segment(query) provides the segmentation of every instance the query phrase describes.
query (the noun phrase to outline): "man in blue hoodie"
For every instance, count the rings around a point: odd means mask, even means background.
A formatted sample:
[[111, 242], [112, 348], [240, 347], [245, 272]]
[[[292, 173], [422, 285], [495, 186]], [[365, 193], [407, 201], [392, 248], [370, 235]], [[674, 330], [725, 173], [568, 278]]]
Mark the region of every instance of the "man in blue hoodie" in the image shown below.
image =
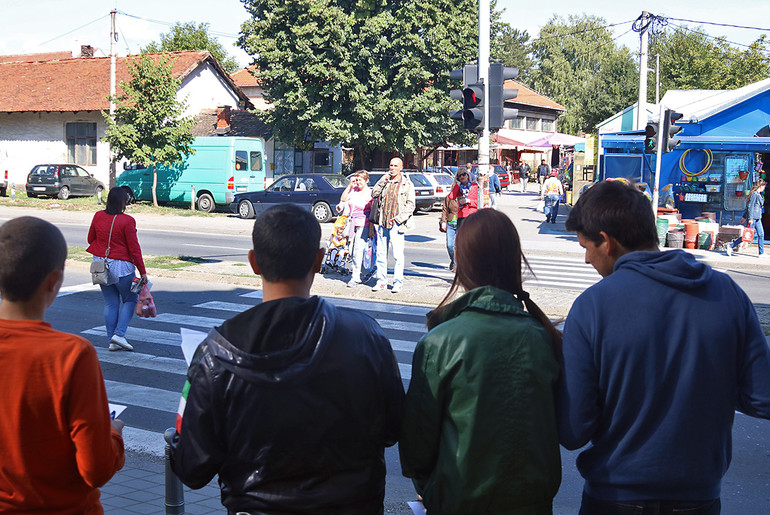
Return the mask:
[[682, 250], [659, 252], [654, 218], [650, 203], [639, 191], [619, 181], [598, 183], [581, 196], [566, 220], [566, 229], [576, 231], [586, 259], [604, 278], [577, 298], [567, 318], [563, 338], [564, 367], [557, 408], [560, 443], [569, 450], [591, 443], [579, 456], [576, 464], [585, 481], [580, 514], [671, 513], [680, 508], [692, 515], [720, 513], [720, 486], [731, 459], [731, 432], [735, 409], [755, 417], [770, 418], [770, 351], [751, 300], [727, 275], [715, 271]]

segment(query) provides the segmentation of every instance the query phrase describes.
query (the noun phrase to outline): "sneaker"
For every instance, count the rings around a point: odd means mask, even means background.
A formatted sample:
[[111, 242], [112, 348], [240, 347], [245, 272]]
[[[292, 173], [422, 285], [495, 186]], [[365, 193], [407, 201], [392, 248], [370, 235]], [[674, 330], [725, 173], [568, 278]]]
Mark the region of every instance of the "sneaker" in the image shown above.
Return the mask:
[[116, 344], [124, 349], [129, 351], [133, 351], [133, 346], [126, 341], [125, 337], [117, 335], [113, 335], [110, 341], [111, 345]]
[[119, 351], [124, 349], [119, 345], [112, 343], [110, 343], [109, 346], [109, 351]]
[[733, 249], [731, 244], [728, 244], [726, 248], [726, 253], [728, 257], [731, 257], [733, 253]]
[[353, 288], [361, 284], [359, 281], [351, 280], [347, 283], [347, 287], [349, 288]]
[[382, 282], [378, 282], [373, 288], [372, 286], [372, 291], [382, 291], [387, 289], [387, 284]]
[[402, 284], [400, 283], [394, 283], [393, 287], [392, 285], [391, 293], [396, 294], [402, 291]]

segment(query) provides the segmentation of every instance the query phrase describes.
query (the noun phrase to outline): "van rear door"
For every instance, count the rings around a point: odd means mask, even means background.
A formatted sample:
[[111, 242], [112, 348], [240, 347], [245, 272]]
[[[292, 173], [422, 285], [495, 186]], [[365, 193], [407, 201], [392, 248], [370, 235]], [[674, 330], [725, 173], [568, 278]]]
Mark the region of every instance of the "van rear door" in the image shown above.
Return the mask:
[[233, 185], [234, 193], [239, 193], [249, 191], [259, 191], [264, 189], [264, 155], [261, 148], [257, 149], [236, 149], [235, 154], [235, 169], [233, 173]]

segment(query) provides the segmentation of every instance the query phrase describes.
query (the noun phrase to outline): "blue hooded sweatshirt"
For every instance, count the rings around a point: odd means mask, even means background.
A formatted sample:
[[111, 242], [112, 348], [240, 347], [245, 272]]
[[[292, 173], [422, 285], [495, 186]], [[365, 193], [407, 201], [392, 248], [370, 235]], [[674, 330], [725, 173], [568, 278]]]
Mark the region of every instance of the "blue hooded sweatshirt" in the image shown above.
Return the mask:
[[727, 275], [715, 271], [684, 251], [632, 251], [617, 260], [613, 273], [581, 294], [575, 301], [566, 322], [563, 342], [564, 368], [557, 405], [560, 443], [571, 450], [592, 443], [576, 460], [588, 495], [605, 500], [709, 500], [719, 497], [721, 482], [731, 460], [731, 430], [736, 409], [753, 416], [770, 419], [770, 351], [754, 308], [746, 295]]

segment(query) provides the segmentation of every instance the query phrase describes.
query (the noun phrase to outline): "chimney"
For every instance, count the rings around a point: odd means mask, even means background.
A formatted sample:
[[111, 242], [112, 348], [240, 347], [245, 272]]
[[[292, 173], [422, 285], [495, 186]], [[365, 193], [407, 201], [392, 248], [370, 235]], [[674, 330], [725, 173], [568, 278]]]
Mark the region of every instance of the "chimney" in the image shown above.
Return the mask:
[[218, 106], [217, 111], [216, 134], [222, 135], [230, 132], [231, 128], [231, 106], [227, 105], [223, 106]]
[[80, 50], [80, 58], [93, 58], [94, 56], [94, 47], [93, 47], [89, 45], [81, 45]]

